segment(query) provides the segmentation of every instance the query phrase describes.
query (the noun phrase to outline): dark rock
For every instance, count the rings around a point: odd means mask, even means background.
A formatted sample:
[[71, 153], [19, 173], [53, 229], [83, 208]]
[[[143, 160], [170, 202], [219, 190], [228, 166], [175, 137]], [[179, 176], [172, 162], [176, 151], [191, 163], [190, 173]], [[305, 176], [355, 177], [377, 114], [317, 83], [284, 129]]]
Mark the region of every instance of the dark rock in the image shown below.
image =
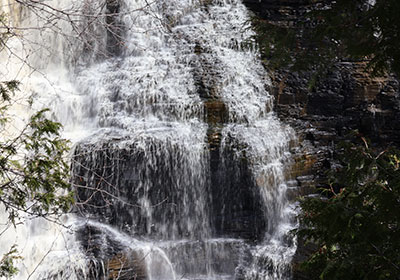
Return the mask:
[[111, 56], [115, 56], [121, 54], [121, 48], [123, 44], [122, 40], [123, 36], [122, 36], [125, 31], [123, 25], [118, 18], [118, 14], [120, 10], [120, 4], [121, 6], [120, 0], [107, 0], [106, 3], [106, 17], [105, 17], [107, 29], [107, 43], [106, 47], [107, 51], [106, 55]]
[[237, 157], [235, 151], [240, 143], [232, 143], [225, 146], [224, 150], [214, 154], [215, 159], [211, 163], [211, 175], [212, 215], [215, 232], [217, 236], [233, 236], [246, 239], [252, 241], [262, 240], [266, 229], [266, 214], [263, 210], [263, 203], [261, 195], [252, 172], [249, 167], [246, 156], [241, 157]]
[[[384, 147], [390, 145], [400, 147], [400, 89], [398, 77], [389, 74], [382, 77], [375, 77], [365, 70], [366, 62], [341, 62], [333, 66], [325, 76], [320, 78], [313, 89], [309, 89], [308, 82], [313, 74], [307, 71], [299, 72], [293, 72], [287, 69], [280, 69], [271, 74], [272, 84], [270, 91], [275, 97], [275, 109], [281, 119], [296, 129], [300, 141], [299, 146], [295, 153], [295, 161], [291, 176], [296, 182], [298, 188], [297, 195], [310, 195], [316, 188], [328, 186], [327, 171], [339, 168], [336, 148], [338, 143], [343, 140], [350, 131], [357, 130], [365, 137], [371, 139], [372, 145]], [[273, 22], [277, 25], [290, 26], [296, 21], [300, 20], [302, 15], [308, 10], [314, 1], [308, 0], [244, 0], [245, 4], [258, 16]], [[297, 265], [314, 249], [299, 240], [298, 251], [294, 259], [294, 279], [306, 279], [297, 271]], [[289, 196], [293, 199], [294, 192], [292, 187], [289, 192]]]
[[[265, 214], [262, 209], [263, 202], [260, 191], [255, 182], [245, 156], [238, 159], [235, 155], [236, 143], [226, 144], [224, 150], [220, 152], [220, 136], [217, 131], [209, 135], [210, 147], [210, 162], [211, 178], [206, 174], [207, 166], [202, 174], [200, 170], [192, 170], [184, 155], [185, 151], [175, 146], [161, 148], [157, 145], [171, 145], [167, 143], [159, 143], [154, 138], [149, 145], [154, 149], [154, 153], [143, 150], [136, 142], [121, 147], [116, 140], [95, 145], [83, 143], [76, 148], [73, 167], [73, 182], [76, 187], [76, 197], [79, 212], [86, 217], [95, 219], [103, 223], [115, 226], [133, 236], [144, 236], [157, 239], [194, 238], [202, 239], [202, 221], [210, 220], [215, 236], [227, 236], [247, 239], [251, 241], [260, 239], [265, 231]], [[199, 214], [195, 203], [188, 203], [188, 199], [195, 200], [207, 196], [209, 200], [204, 202], [209, 205], [200, 221], [193, 221]], [[93, 254], [107, 256], [117, 252], [102, 252], [95, 246]], [[141, 202], [145, 198], [151, 208], [151, 218]], [[98, 234], [96, 229], [86, 229], [90, 231], [81, 236], [94, 236]], [[148, 163], [152, 161], [157, 162], [156, 166]], [[175, 182], [186, 182], [181, 184]], [[151, 157], [151, 161], [147, 157]]]
[[116, 255], [107, 261], [107, 275], [109, 280], [113, 279], [124, 280], [129, 280], [133, 279], [138, 280], [144, 280], [148, 279], [148, 274], [145, 261], [146, 256], [135, 251], [131, 251], [129, 252], [123, 252]]

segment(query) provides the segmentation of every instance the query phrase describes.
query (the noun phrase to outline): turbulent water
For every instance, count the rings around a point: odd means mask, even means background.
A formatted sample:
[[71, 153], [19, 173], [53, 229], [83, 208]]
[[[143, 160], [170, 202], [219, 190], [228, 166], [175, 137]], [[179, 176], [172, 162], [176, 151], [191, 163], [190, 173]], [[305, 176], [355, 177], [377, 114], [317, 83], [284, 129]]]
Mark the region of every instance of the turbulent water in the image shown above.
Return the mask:
[[292, 131], [281, 124], [272, 111], [272, 99], [266, 89], [269, 82], [267, 74], [259, 61], [257, 50], [252, 46], [248, 12], [240, 0], [182, 0], [54, 1], [28, 9], [8, 8], [8, 1], [0, 2], [19, 27], [41, 27], [42, 32], [34, 28], [25, 33], [24, 40], [10, 39], [9, 44], [14, 53], [3, 51], [2, 73], [3, 79], [18, 78], [24, 83], [23, 91], [33, 95], [33, 110], [48, 106], [53, 112], [52, 117], [65, 125], [65, 136], [73, 140], [74, 152], [71, 156], [72, 179], [77, 202], [73, 213], [63, 218], [64, 227], [38, 220], [28, 220], [20, 228], [6, 230], [0, 241], [8, 244], [17, 243], [25, 257], [19, 278], [24, 279], [225, 279], [291, 279], [290, 263], [296, 248], [295, 238], [288, 233], [295, 227], [295, 208], [286, 198], [286, 171], [290, 162], [289, 147], [294, 138]]

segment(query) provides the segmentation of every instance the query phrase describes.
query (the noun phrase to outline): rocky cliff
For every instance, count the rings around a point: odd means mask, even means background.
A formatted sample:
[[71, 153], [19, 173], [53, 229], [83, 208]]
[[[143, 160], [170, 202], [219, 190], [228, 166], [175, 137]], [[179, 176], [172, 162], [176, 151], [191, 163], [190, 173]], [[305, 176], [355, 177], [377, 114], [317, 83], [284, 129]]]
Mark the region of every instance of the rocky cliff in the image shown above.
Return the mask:
[[[310, 72], [293, 72], [287, 69], [281, 69], [271, 74], [272, 82], [270, 90], [275, 96], [275, 108], [280, 118], [296, 129], [300, 141], [296, 156], [296, 163], [293, 170], [291, 183], [296, 187], [300, 187], [300, 195], [297, 191], [293, 196], [308, 194], [317, 188], [326, 186], [326, 171], [337, 168], [337, 145], [350, 131], [358, 130], [361, 135], [371, 140], [373, 145], [384, 147], [390, 145], [400, 147], [400, 88], [398, 78], [391, 74], [381, 77], [373, 77], [364, 67], [367, 62], [343, 62], [337, 64], [311, 89], [309, 88]], [[255, 15], [281, 25], [291, 26], [297, 20], [310, 8], [311, 0], [245, 0], [244, 2]], [[298, 253], [295, 262], [304, 257], [304, 247], [300, 244]], [[295, 279], [300, 279], [301, 275], [295, 275]]]
[[[296, 129], [299, 137], [302, 154], [298, 160], [301, 164], [297, 168], [304, 169], [296, 173], [298, 183], [305, 181], [304, 173], [312, 175], [312, 181], [318, 185], [321, 177], [325, 170], [331, 168], [334, 163], [335, 145], [342, 140], [347, 133], [353, 130], [358, 130], [362, 136], [369, 138], [374, 144], [383, 146], [390, 145], [400, 146], [400, 89], [398, 79], [393, 75], [389, 74], [383, 77], [373, 77], [364, 67], [366, 62], [343, 62], [335, 65], [311, 90], [309, 84], [311, 77], [311, 72], [293, 72], [287, 69], [281, 69], [271, 74], [272, 82], [270, 90], [275, 96], [275, 108], [281, 119], [290, 124]], [[245, 0], [244, 2], [255, 15], [265, 19], [289, 26], [305, 13], [311, 7], [310, 0]]]

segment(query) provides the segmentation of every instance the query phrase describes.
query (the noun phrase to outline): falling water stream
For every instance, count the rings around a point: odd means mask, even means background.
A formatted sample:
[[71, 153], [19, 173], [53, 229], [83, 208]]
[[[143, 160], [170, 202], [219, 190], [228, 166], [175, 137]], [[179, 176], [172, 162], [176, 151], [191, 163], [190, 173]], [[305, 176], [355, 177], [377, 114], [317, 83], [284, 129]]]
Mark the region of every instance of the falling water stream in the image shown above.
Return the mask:
[[[28, 217], [24, 225], [7, 231], [0, 239], [8, 244], [17, 243], [25, 259], [18, 279], [147, 279], [151, 280], [188, 279], [291, 279], [290, 263], [296, 249], [296, 240], [288, 233], [296, 226], [294, 205], [287, 200], [286, 172], [290, 163], [289, 145], [295, 139], [292, 130], [280, 123], [272, 110], [273, 101], [266, 88], [269, 83], [268, 75], [260, 63], [257, 50], [247, 44], [253, 33], [249, 27], [249, 13], [240, 0], [122, 0], [118, 1], [52, 0], [48, 4], [71, 12], [72, 16], [43, 32], [35, 31], [26, 34], [25, 41], [11, 40], [9, 46], [19, 54], [17, 58], [5, 50], [2, 55], [9, 63], [2, 63], [2, 77], [20, 79], [24, 85], [23, 91], [33, 95], [33, 110], [48, 107], [53, 111], [52, 117], [65, 125], [64, 136], [72, 140], [74, 147], [71, 157], [72, 181], [76, 194], [76, 205], [72, 213], [63, 217], [64, 227]], [[19, 26], [44, 26], [45, 21], [30, 11], [12, 6], [11, 15], [19, 14]], [[2, 0], [3, 10], [12, 2]], [[19, 57], [27, 57], [22, 63]]]

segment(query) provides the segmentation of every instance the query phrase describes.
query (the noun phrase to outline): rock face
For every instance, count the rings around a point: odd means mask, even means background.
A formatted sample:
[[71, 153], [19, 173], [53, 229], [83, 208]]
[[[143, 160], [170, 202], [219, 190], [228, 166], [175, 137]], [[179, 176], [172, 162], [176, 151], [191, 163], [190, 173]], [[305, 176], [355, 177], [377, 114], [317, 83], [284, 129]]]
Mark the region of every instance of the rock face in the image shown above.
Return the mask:
[[130, 279], [141, 280], [146, 280], [148, 272], [146, 271], [146, 267], [144, 263], [145, 256], [141, 256], [136, 252], [134, 251], [130, 253], [120, 253], [116, 255], [111, 259], [107, 262], [107, 266], [108, 274], [109, 279], [130, 280]]
[[290, 25], [290, 21], [296, 21], [299, 15], [303, 14], [307, 10], [310, 5], [311, 0], [243, 0], [244, 4], [248, 6], [255, 14], [261, 17], [269, 20], [280, 21], [284, 21]]
[[[363, 70], [363, 63], [339, 63], [311, 92], [307, 87], [307, 76], [289, 72], [284, 70], [274, 75], [275, 79], [272, 89], [276, 98], [276, 109], [281, 119], [291, 124], [296, 130], [300, 139], [300, 145], [293, 174], [300, 191], [297, 195], [305, 195], [314, 192], [316, 188], [325, 187], [327, 183], [326, 173], [329, 170], [338, 168], [336, 144], [344, 139], [351, 130], [358, 130], [362, 136], [369, 138], [374, 145], [382, 146], [391, 145], [400, 146], [400, 102], [399, 83], [396, 77], [389, 75], [385, 77], [375, 78]], [[294, 263], [301, 261], [307, 253], [300, 240]], [[294, 273], [294, 279], [302, 279], [300, 275]]]
[[[275, 109], [281, 119], [295, 128], [300, 141], [292, 174], [293, 185], [300, 187], [300, 193], [296, 191], [291, 197], [308, 194], [315, 191], [315, 187], [321, 187], [326, 186], [326, 171], [337, 168], [336, 146], [351, 130], [358, 130], [361, 135], [370, 139], [373, 145], [384, 146], [391, 145], [400, 146], [400, 90], [398, 78], [391, 74], [381, 77], [374, 77], [365, 70], [365, 62], [342, 62], [334, 66], [325, 77], [321, 79], [313, 89], [309, 90], [308, 83], [312, 74], [308, 72], [297, 73], [284, 69], [271, 73], [272, 83], [270, 91], [275, 97]], [[273, 21], [280, 25], [291, 26], [310, 6], [312, 1], [304, 0], [245, 0], [244, 3], [259, 17]], [[305, 248], [300, 243], [295, 263], [304, 257]], [[294, 277], [300, 279], [299, 274]]]
[[[375, 145], [400, 145], [400, 103], [399, 80], [393, 75], [387, 75], [383, 77], [374, 77], [364, 69], [366, 62], [344, 62], [337, 64], [310, 91], [308, 84], [312, 74], [308, 72], [296, 73], [283, 68], [271, 74], [273, 82], [270, 91], [275, 97], [275, 109], [282, 120], [290, 124], [297, 130], [302, 150], [298, 157], [294, 172], [295, 176], [299, 185], [310, 184], [304, 182], [304, 175], [310, 175], [316, 185], [322, 184], [324, 171], [334, 166], [335, 146], [350, 131], [357, 130], [364, 136], [370, 139]], [[289, 26], [311, 7], [311, 0], [245, 0], [244, 3], [258, 16], [265, 19]]]
[[400, 117], [400, 105], [399, 82], [394, 76], [389, 76], [376, 78], [364, 71], [363, 63], [342, 63], [336, 65], [328, 74], [313, 90], [309, 90], [307, 86], [308, 74], [289, 73], [286, 69], [274, 74], [275, 79], [272, 89], [276, 98], [276, 109], [281, 118], [295, 127], [300, 138], [300, 142], [305, 152], [305, 157], [315, 162], [307, 167], [312, 168], [317, 179], [316, 184], [320, 185], [324, 179], [324, 171], [335, 166], [335, 145], [342, 140], [351, 130], [358, 130], [360, 134], [370, 139], [374, 144], [383, 146], [392, 144], [398, 146], [400, 142], [400, 125], [397, 121]]

